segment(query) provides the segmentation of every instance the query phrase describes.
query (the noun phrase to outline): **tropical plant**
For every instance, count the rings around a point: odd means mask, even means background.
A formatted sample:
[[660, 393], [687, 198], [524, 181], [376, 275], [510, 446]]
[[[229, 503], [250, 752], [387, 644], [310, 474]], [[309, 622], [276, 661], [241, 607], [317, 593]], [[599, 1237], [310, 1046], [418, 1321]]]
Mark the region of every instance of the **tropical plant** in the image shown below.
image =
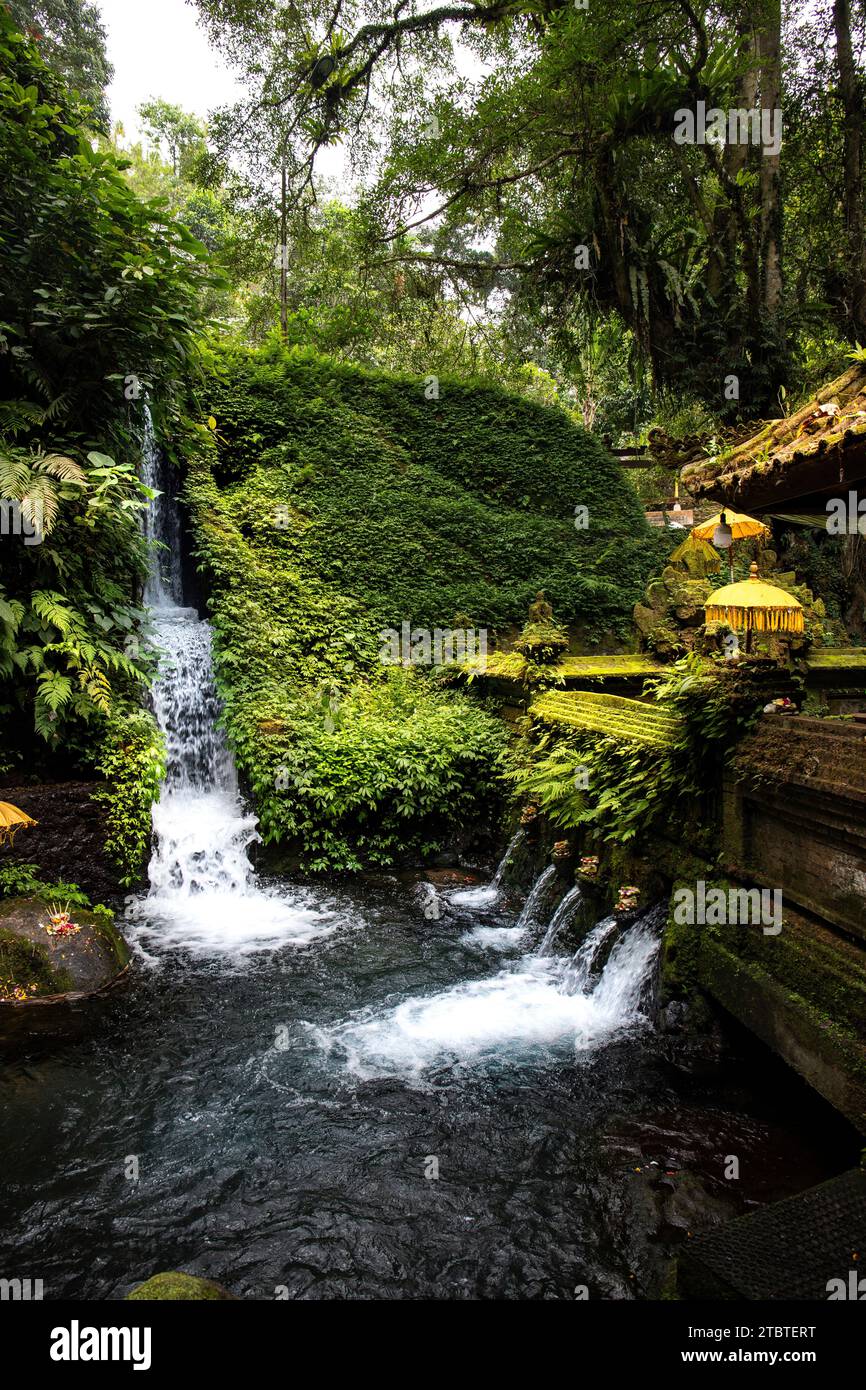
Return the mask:
[[28, 455], [10, 450], [0, 454], [0, 497], [19, 506], [22, 519], [42, 538], [50, 535], [59, 517], [61, 502], [75, 500], [87, 486], [87, 475], [82, 467], [72, 459], [61, 455], [32, 453]]

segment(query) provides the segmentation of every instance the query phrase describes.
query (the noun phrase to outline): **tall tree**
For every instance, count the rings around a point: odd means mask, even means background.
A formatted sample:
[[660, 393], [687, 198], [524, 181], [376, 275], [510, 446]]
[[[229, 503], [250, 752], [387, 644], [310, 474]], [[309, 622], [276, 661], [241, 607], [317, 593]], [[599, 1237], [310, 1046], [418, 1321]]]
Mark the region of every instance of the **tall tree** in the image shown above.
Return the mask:
[[44, 60], [65, 78], [70, 87], [77, 91], [91, 111], [91, 122], [95, 129], [108, 134], [110, 122], [105, 93], [114, 73], [106, 53], [106, 35], [97, 6], [92, 0], [5, 0], [6, 7], [10, 12], [14, 23], [37, 43]]
[[843, 113], [844, 216], [847, 245], [848, 307], [851, 337], [866, 344], [866, 231], [864, 225], [864, 132], [866, 128], [866, 101], [864, 97], [864, 74], [857, 66], [854, 53], [850, 0], [834, 0], [833, 15], [838, 73], [838, 91]]

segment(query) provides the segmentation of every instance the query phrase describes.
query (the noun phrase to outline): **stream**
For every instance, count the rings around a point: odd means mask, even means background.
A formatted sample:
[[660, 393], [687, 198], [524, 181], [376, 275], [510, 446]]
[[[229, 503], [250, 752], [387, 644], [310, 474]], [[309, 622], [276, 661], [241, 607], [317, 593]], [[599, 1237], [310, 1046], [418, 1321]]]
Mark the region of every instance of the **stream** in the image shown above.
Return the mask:
[[[744, 1067], [734, 1047], [709, 1066], [682, 1066], [674, 1042], [656, 1029], [653, 995], [662, 914], [651, 911], [626, 926], [605, 918], [576, 952], [563, 947], [569, 909], [548, 870], [526, 902], [497, 875], [489, 886], [434, 890], [401, 874], [305, 886], [254, 876], [248, 854], [257, 826], [242, 804], [232, 759], [218, 728], [208, 626], [182, 600], [175, 547], [153, 571], [147, 592], [164, 661], [154, 704], [170, 748], [167, 780], [156, 808], [149, 891], [128, 902], [125, 930], [138, 958], [130, 990], [89, 1040], [6, 1064], [0, 1076], [0, 1245], [4, 1275], [43, 1278], [46, 1298], [115, 1299], [155, 1272], [180, 1268], [217, 1279], [240, 1296], [259, 1299], [571, 1299], [579, 1287], [606, 1299], [657, 1295], [662, 1261], [687, 1230], [661, 1220], [646, 1181], [653, 1170], [696, 1176], [709, 1204], [731, 1216], [842, 1169], [849, 1158], [833, 1124], [815, 1122], [818, 1102], [760, 1052]], [[734, 1193], [722, 1179], [723, 1155], [740, 1154], [743, 1176]], [[158, 486], [159, 460], [153, 449], [150, 476]]]

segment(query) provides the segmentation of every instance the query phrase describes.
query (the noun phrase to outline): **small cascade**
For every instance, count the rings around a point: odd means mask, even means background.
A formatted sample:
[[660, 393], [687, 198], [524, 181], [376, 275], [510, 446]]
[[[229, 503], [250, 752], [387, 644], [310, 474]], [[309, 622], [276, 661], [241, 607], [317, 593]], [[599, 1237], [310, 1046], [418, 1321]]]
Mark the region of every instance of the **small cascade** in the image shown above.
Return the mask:
[[575, 885], [566, 894], [554, 913], [537, 953], [540, 957], [548, 955], [560, 933], [572, 920], [576, 906], [582, 895], [580, 885]]
[[468, 889], [462, 889], [448, 895], [450, 902], [456, 906], [473, 908], [484, 907], [493, 903], [498, 898], [504, 873], [515, 851], [524, 838], [526, 831], [520, 826], [511, 839], [500, 861], [493, 878], [489, 884]]
[[564, 974], [560, 987], [560, 992], [569, 995], [586, 993], [593, 980], [597, 965], [607, 945], [620, 928], [620, 921], [614, 914], [603, 919], [592, 928], [574, 955]]
[[463, 981], [437, 992], [414, 995], [387, 1009], [367, 1009], [339, 1024], [310, 1030], [317, 1044], [329, 1058], [339, 1057], [347, 1070], [363, 1079], [386, 1076], [422, 1079], [426, 1070], [448, 1064], [463, 1068], [480, 1063], [497, 1066], [528, 1054], [548, 1056], [562, 1047], [579, 1052], [595, 1050], [623, 1031], [648, 1025], [664, 913], [649, 912], [622, 930], [599, 974], [595, 974], [606, 942], [620, 929], [620, 920], [610, 917], [597, 924], [572, 962], [563, 956], [528, 953], [493, 975]]
[[527, 929], [536, 919], [539, 908], [543, 901], [549, 886], [558, 873], [555, 865], [549, 865], [536, 880], [526, 901], [516, 924], [516, 928], [522, 931]]
[[241, 803], [235, 766], [219, 722], [221, 710], [214, 679], [210, 626], [191, 608], [183, 606], [179, 521], [174, 507], [166, 505], [169, 481], [147, 411], [142, 470], [145, 482], [161, 493], [149, 506], [146, 534], [152, 542], [151, 567], [145, 592], [161, 657], [153, 693], [154, 711], [167, 745], [167, 771], [159, 800], [153, 808], [154, 847], [149, 868], [150, 893], [130, 904], [129, 919], [139, 925], [139, 942], [149, 947], [177, 947], [206, 953], [243, 954], [288, 942], [300, 944], [335, 929], [331, 913], [308, 905], [309, 897], [298, 889], [284, 896], [258, 887], [248, 855], [249, 847], [259, 839], [256, 816], [246, 813]]
[[182, 604], [181, 530], [180, 513], [174, 502], [172, 482], [163, 453], [156, 440], [150, 408], [145, 404], [142, 449], [141, 481], [157, 494], [147, 509], [144, 521], [144, 533], [149, 546], [150, 568], [144, 589], [144, 603], [155, 609]]

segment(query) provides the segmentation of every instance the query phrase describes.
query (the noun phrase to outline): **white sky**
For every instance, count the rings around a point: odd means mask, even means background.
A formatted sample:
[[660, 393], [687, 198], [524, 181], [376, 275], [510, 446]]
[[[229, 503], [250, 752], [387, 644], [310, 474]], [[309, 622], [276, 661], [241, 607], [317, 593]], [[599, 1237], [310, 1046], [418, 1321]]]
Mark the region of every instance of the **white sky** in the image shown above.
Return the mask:
[[216, 106], [236, 99], [241, 93], [233, 75], [210, 46], [197, 21], [195, 9], [181, 0], [96, 0], [107, 34], [107, 53], [116, 73], [107, 94], [113, 120], [122, 123], [128, 140], [141, 132], [135, 107], [152, 97], [161, 97], [203, 118]]
[[[163, 98], [204, 119], [215, 108], [239, 99], [244, 92], [231, 70], [211, 46], [198, 24], [196, 8], [180, 0], [96, 0], [107, 35], [107, 52], [114, 69], [114, 78], [107, 95], [113, 122], [123, 124], [126, 145], [140, 138], [141, 131], [136, 108], [151, 97]], [[322, 151], [317, 163], [319, 176], [340, 181], [344, 173], [344, 153], [338, 146]]]

